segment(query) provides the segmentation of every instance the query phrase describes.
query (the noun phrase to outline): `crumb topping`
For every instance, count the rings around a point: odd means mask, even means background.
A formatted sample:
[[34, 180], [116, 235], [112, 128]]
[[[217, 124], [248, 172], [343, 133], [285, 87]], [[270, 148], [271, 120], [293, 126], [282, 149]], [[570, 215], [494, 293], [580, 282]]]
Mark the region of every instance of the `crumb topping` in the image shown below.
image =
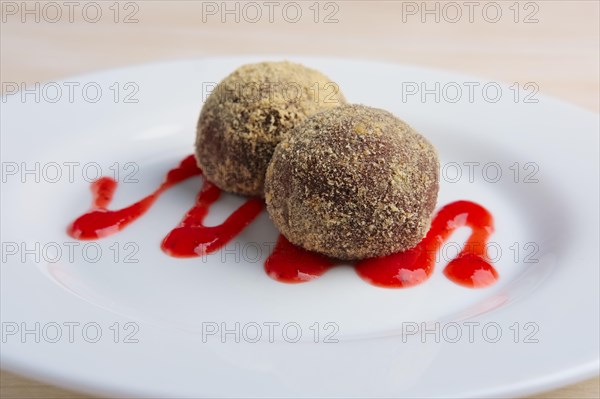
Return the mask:
[[198, 163], [208, 179], [225, 191], [254, 196], [263, 196], [265, 173], [275, 147], [288, 132], [297, 124], [317, 112], [344, 104], [345, 100], [338, 86], [318, 71], [294, 63], [286, 62], [266, 62], [245, 65], [237, 69], [217, 85], [206, 101], [202, 109], [197, 127], [196, 154]]
[[427, 140], [408, 125], [388, 112], [360, 105], [346, 105], [316, 114], [297, 126], [276, 148], [266, 176], [265, 195], [269, 214], [276, 225], [289, 241], [310, 250], [341, 259], [359, 259], [388, 254], [412, 248], [426, 235], [437, 199], [439, 163], [435, 149]]

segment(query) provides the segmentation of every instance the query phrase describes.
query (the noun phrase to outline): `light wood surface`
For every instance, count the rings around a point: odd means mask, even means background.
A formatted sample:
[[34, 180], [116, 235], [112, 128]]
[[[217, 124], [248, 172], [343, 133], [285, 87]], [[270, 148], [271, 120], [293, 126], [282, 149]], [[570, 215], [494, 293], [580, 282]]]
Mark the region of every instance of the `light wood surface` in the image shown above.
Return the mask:
[[[289, 2], [281, 1], [273, 13], [273, 23], [269, 21], [268, 9], [262, 6], [262, 18], [256, 23], [249, 21], [255, 16], [249, 8], [244, 16], [244, 3], [239, 3], [239, 22], [234, 21], [236, 15], [225, 15], [227, 21], [221, 22], [220, 9], [214, 16], [204, 12], [209, 2], [177, 1], [134, 1], [132, 7], [120, 2], [118, 22], [115, 21], [114, 1], [100, 1], [103, 13], [98, 22], [86, 22], [82, 10], [86, 2], [77, 2], [71, 23], [65, 7], [59, 22], [52, 23], [55, 14], [49, 9], [43, 14], [44, 2], [29, 2], [31, 8], [40, 7], [40, 21], [6, 5], [23, 3], [2, 1], [1, 47], [0, 68], [2, 82], [33, 83], [62, 78], [70, 75], [144, 62], [228, 54], [288, 54], [321, 55], [371, 59], [424, 65], [477, 75], [491, 81], [514, 83], [536, 82], [542, 93], [557, 97], [595, 112], [600, 111], [599, 40], [599, 1], [549, 1], [519, 2], [519, 15], [515, 16], [514, 1], [498, 1], [503, 16], [493, 24], [494, 13], [489, 9], [485, 19], [482, 10], [488, 2], [482, 1], [474, 11], [471, 23], [468, 8], [461, 6], [462, 17], [457, 23], [450, 22], [457, 15], [442, 2], [428, 2], [429, 10], [439, 6], [439, 23], [433, 14], [423, 14], [422, 2], [382, 1], [335, 1], [333, 6], [319, 3], [319, 22], [315, 23], [314, 1], [299, 1], [303, 16], [295, 23], [288, 22], [296, 17], [290, 8], [285, 16], [282, 9]], [[3, 371], [0, 375], [1, 398], [80, 398], [87, 397], [34, 381]], [[535, 398], [600, 398], [598, 377], [584, 382], [540, 395]], [[337, 22], [324, 23], [325, 16], [334, 11]], [[137, 22], [124, 23], [123, 18], [132, 11]], [[533, 11], [535, 23], [523, 22]], [[235, 9], [235, 1], [228, 6]], [[212, 3], [220, 7], [221, 1]]]

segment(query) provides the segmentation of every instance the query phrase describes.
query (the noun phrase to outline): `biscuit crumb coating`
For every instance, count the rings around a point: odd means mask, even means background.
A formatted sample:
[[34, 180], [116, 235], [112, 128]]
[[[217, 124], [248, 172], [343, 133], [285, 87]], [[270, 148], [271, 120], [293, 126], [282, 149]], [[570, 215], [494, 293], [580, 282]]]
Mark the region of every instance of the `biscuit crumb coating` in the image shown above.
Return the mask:
[[412, 248], [421, 241], [428, 231], [437, 199], [439, 183], [439, 160], [434, 147], [422, 136], [407, 124], [386, 111], [359, 105], [343, 105], [314, 115], [297, 126], [292, 133], [286, 136], [276, 148], [267, 171], [265, 186], [265, 197], [269, 214], [275, 225], [289, 241], [306, 249], [339, 259], [352, 260], [382, 256]]
[[244, 65], [234, 71], [216, 86], [205, 102], [198, 121], [195, 148], [197, 161], [206, 178], [225, 191], [251, 196], [264, 197], [264, 177], [275, 147], [285, 135], [289, 133], [294, 126], [317, 112], [347, 103], [338, 86], [323, 74], [299, 64], [285, 62], [265, 62]]

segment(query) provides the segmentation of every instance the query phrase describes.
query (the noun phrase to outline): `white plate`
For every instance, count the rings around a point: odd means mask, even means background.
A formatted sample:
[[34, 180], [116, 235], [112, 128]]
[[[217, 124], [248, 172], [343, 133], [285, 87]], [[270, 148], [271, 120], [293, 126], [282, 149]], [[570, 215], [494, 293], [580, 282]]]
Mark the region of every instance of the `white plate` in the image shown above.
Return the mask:
[[[163, 195], [147, 215], [121, 232], [82, 249], [84, 241], [69, 254], [70, 239], [65, 232], [66, 225], [90, 206], [89, 182], [98, 168], [108, 176], [119, 170], [121, 183], [112, 206], [116, 208], [133, 202], [156, 187], [167, 170], [192, 151], [196, 121], [206, 89], [241, 64], [262, 60], [266, 57], [243, 57], [149, 64], [76, 77], [56, 83], [63, 97], [54, 104], [56, 85], [41, 85], [39, 103], [34, 96], [8, 95], [2, 99], [2, 229], [1, 310], [3, 326], [2, 367], [25, 375], [91, 393], [157, 397], [238, 396], [435, 397], [476, 397], [525, 395], [585, 379], [599, 373], [598, 115], [535, 93], [536, 104], [523, 101], [532, 87], [519, 82], [519, 97], [515, 100], [516, 86], [489, 84], [482, 93], [485, 81], [453, 73], [417, 67], [337, 59], [288, 57], [324, 72], [339, 83], [349, 100], [387, 109], [413, 125], [437, 146], [443, 167], [439, 206], [463, 198], [482, 204], [495, 215], [494, 246], [502, 251], [495, 264], [500, 276], [498, 283], [486, 289], [469, 289], [453, 284], [442, 275], [443, 259], [428, 282], [409, 289], [382, 289], [364, 283], [350, 267], [336, 268], [314, 282], [296, 285], [279, 284], [264, 273], [262, 263], [277, 234], [265, 212], [224, 251], [202, 259], [173, 259], [160, 252], [159, 243], [193, 203], [200, 178], [183, 183]], [[209, 222], [221, 221], [243, 199], [229, 196], [212, 209]], [[242, 329], [239, 344], [234, 335], [202, 334], [213, 326], [234, 328], [237, 321]], [[439, 81], [441, 97], [410, 95], [411, 89], [434, 88]], [[135, 169], [127, 161], [139, 166], [136, 185], [122, 182]], [[432, 333], [412, 331], [414, 326], [441, 330], [439, 339]], [[468, 233], [463, 229], [452, 238], [460, 246]], [[37, 164], [40, 177], [22, 172]], [[467, 162], [479, 162], [472, 180]], [[269, 342], [269, 322], [281, 323], [273, 328], [273, 342]], [[303, 334], [298, 343], [291, 341], [298, 326]], [[457, 87], [463, 88], [462, 99], [453, 103]], [[263, 337], [253, 344], [256, 323]], [[91, 103], [99, 86], [102, 91], [99, 102]], [[333, 330], [336, 343], [323, 342]], [[499, 87], [502, 94], [497, 102], [491, 101]], [[103, 335], [91, 344], [97, 330]], [[446, 247], [446, 258], [456, 248]], [[457, 163], [463, 176], [457, 181]], [[493, 184], [497, 170], [503, 176]], [[475, 88], [469, 99], [468, 84]]]

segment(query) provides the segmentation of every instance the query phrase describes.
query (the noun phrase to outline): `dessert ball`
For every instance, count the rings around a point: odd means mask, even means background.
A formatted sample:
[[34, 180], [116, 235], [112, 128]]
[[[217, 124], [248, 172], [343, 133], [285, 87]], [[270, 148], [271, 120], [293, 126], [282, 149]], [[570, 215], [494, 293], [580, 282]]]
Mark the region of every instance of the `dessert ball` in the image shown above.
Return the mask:
[[297, 124], [316, 112], [338, 106], [346, 102], [337, 85], [318, 71], [291, 62], [264, 62], [245, 65], [236, 70], [219, 83], [207, 99], [202, 109], [197, 127], [196, 156], [198, 164], [208, 179], [225, 191], [252, 196], [264, 196], [264, 181], [265, 173], [275, 147], [286, 134]]
[[265, 197], [270, 217], [281, 232], [289, 241], [306, 249], [336, 258], [350, 260], [381, 256], [412, 248], [427, 234], [437, 197], [439, 178], [439, 163], [435, 149], [426, 139], [404, 122], [387, 111], [359, 105], [346, 105], [316, 114], [297, 126], [276, 148], [266, 174]]

